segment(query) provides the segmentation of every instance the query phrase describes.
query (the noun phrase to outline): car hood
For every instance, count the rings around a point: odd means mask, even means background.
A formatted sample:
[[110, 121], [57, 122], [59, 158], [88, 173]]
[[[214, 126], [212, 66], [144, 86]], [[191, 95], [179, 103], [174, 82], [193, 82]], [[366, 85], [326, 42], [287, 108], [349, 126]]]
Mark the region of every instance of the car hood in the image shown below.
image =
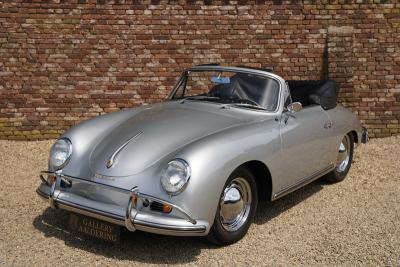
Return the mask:
[[194, 103], [167, 102], [150, 106], [141, 110], [118, 124], [109, 133], [98, 140], [94, 146], [90, 155], [90, 168], [93, 173], [108, 176], [129, 176], [143, 171], [161, 159], [193, 141], [228, 128], [233, 127], [246, 122], [249, 118], [239, 116], [235, 117], [228, 111], [215, 104]]

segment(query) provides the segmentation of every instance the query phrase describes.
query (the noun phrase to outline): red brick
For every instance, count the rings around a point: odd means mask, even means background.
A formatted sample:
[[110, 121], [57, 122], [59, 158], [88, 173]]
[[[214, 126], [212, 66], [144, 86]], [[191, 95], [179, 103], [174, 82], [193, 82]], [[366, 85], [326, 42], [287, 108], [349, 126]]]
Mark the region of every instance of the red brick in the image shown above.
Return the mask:
[[225, 64], [248, 64], [254, 66], [270, 66], [285, 79], [315, 79], [328, 78], [337, 80], [341, 86], [340, 101], [361, 117], [373, 137], [387, 136], [400, 133], [400, 71], [397, 48], [400, 31], [398, 7], [395, 0], [385, 0], [386, 5], [378, 4], [354, 4], [355, 1], [316, 3], [308, 1], [240, 1], [236, 4], [220, 1], [205, 1], [206, 6], [194, 1], [188, 0], [183, 6], [177, 2], [164, 0], [148, 1], [141, 0], [127, 1], [123, 4], [109, 0], [79, 0], [73, 1], [37, 0], [32, 3], [28, 1], [4, 1], [0, 3], [0, 17], [2, 24], [0, 35], [0, 139], [38, 139], [53, 138], [69, 127], [84, 119], [120, 109], [163, 100], [168, 92], [157, 88], [171, 88], [182, 69], [195, 64], [218, 62]]

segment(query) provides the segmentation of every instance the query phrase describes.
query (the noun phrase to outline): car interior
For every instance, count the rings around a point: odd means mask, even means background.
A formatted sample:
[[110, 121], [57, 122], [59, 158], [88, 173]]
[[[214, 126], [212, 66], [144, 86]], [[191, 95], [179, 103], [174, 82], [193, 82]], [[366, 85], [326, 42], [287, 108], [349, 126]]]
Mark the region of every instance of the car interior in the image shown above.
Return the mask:
[[229, 83], [218, 84], [211, 88], [208, 94], [209, 96], [222, 98], [223, 99], [248, 99], [267, 109], [271, 111], [275, 110], [277, 106], [279, 94], [279, 86], [278, 82], [272, 79], [250, 75], [238, 73], [231, 77]]
[[337, 99], [339, 91], [339, 87], [338, 83], [332, 80], [291, 80], [287, 81], [292, 99], [292, 102], [300, 102], [304, 108], [305, 107], [315, 105], [321, 105], [322, 109], [328, 110], [336, 107], [337, 103]]

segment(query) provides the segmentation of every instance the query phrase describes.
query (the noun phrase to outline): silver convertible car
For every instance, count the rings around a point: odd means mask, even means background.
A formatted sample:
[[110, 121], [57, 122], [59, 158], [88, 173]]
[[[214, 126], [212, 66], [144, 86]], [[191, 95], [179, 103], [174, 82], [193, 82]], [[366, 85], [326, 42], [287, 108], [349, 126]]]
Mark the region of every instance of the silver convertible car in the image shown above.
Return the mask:
[[67, 210], [73, 216], [80, 217], [74, 221], [80, 232], [113, 241], [122, 225], [131, 231], [137, 230], [167, 235], [188, 236], [205, 236], [211, 241], [221, 245], [231, 244], [241, 239], [247, 232], [255, 214], [258, 201], [263, 200], [273, 201], [321, 177], [330, 182], [338, 182], [344, 179], [350, 168], [355, 143], [367, 142], [368, 134], [354, 114], [337, 103], [338, 85], [333, 81], [287, 81], [266, 69], [246, 67], [227, 67], [212, 64], [196, 66], [185, 70], [165, 102], [148, 105], [108, 114], [83, 122], [69, 130], [59, 138], [51, 148], [48, 169], [40, 174], [41, 182], [36, 192], [49, 203], [52, 208]]

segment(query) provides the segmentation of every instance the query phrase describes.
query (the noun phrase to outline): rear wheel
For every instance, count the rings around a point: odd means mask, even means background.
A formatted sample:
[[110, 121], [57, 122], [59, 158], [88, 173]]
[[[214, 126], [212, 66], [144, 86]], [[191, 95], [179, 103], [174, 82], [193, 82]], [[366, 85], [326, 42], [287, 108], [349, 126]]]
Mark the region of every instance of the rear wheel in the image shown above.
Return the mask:
[[348, 133], [349, 134], [345, 135], [340, 144], [338, 150], [338, 155], [335, 169], [331, 172], [324, 176], [324, 180], [333, 183], [343, 181], [346, 176], [351, 166], [352, 161], [353, 157], [354, 143], [354, 138], [352, 134]]
[[212, 229], [207, 237], [210, 241], [219, 245], [226, 245], [234, 243], [241, 239], [247, 232], [250, 226], [254, 216], [258, 200], [256, 183], [254, 177], [248, 169], [243, 167], [240, 167], [234, 171], [228, 179], [221, 194], [217, 210]]

